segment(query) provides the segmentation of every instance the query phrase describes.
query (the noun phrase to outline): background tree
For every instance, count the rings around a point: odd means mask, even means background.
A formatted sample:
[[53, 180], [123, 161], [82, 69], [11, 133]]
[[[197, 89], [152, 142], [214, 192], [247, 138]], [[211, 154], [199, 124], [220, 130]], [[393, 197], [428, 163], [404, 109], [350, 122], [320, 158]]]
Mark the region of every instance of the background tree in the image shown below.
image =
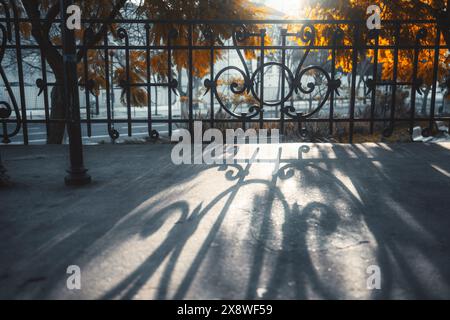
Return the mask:
[[442, 32], [444, 38], [447, 45], [450, 46], [450, 0], [382, 0], [375, 2], [368, 0], [308, 0], [309, 5], [312, 9], [311, 14], [317, 17], [321, 17], [332, 20], [348, 19], [367, 20], [366, 10], [371, 5], [376, 4], [382, 9], [381, 20], [436, 20]]
[[[381, 20], [436, 20], [438, 26], [441, 31], [441, 45], [450, 46], [450, 0], [381, 0], [376, 3], [381, 9]], [[372, 0], [309, 0], [309, 17], [330, 20], [356, 20], [365, 21], [368, 17], [366, 11], [369, 6], [375, 4]], [[401, 44], [413, 45], [417, 34], [421, 28], [426, 28], [427, 36], [421, 41], [421, 45], [434, 46], [437, 30], [430, 24], [409, 24], [400, 26], [399, 40]], [[434, 49], [422, 49], [419, 53], [418, 78], [422, 80], [425, 95], [433, 84], [433, 77]], [[411, 81], [413, 72], [414, 50], [399, 50], [398, 80]], [[394, 50], [379, 50], [378, 61], [382, 68], [381, 75], [383, 79], [391, 79], [393, 72]], [[450, 69], [450, 58], [449, 49], [439, 51], [439, 72], [438, 79], [441, 84], [446, 82]], [[393, 45], [395, 29], [393, 25], [383, 23], [379, 41], [380, 45]], [[352, 71], [351, 51], [339, 50], [337, 64], [344, 72], [348, 73]], [[354, 43], [352, 25], [343, 26], [345, 36], [343, 40], [345, 44], [350, 45]], [[319, 41], [327, 41], [332, 33], [331, 26], [323, 26], [321, 32], [322, 36]], [[373, 49], [367, 52], [361, 51], [359, 63], [366, 57], [373, 57]], [[364, 44], [364, 32], [361, 32], [358, 41]], [[427, 98], [425, 97], [421, 112], [425, 112]]]

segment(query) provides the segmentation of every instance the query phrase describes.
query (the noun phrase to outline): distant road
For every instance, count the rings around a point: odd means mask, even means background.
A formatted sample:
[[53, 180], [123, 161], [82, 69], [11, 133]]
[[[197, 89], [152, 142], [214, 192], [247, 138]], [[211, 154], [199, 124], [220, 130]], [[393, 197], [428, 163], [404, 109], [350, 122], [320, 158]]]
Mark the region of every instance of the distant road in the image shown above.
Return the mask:
[[[92, 133], [91, 137], [88, 137], [86, 124], [82, 124], [83, 144], [90, 144], [102, 142], [110, 143], [111, 139], [107, 130], [107, 124], [101, 123], [92, 123]], [[143, 138], [148, 137], [148, 128], [146, 124], [142, 123], [137, 123], [133, 124], [132, 137], [128, 137], [128, 127], [126, 123], [115, 124], [115, 128], [120, 134], [119, 140], [135, 138]], [[46, 144], [47, 139], [46, 128], [45, 124], [28, 123], [28, 132], [29, 144]], [[168, 124], [157, 124], [153, 123], [153, 129], [158, 131], [161, 136], [168, 136]], [[11, 138], [11, 144], [23, 144], [23, 133], [22, 131], [16, 136]]]

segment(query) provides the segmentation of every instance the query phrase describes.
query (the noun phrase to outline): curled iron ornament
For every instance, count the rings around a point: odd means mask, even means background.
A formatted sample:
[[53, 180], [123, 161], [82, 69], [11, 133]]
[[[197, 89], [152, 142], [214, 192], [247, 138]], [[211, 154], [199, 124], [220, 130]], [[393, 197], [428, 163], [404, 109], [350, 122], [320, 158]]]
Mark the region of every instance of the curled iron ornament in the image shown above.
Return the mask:
[[[128, 55], [128, 51], [126, 51], [126, 57], [125, 61], [126, 67], [125, 65], [126, 75], [126, 79], [121, 79], [119, 82], [119, 86], [125, 89], [127, 93], [128, 94], [129, 94], [130, 86], [131, 85], [130, 80], [130, 68], [129, 63], [130, 63]], [[119, 39], [124, 40], [126, 49], [127, 48], [129, 48], [129, 37], [127, 32], [124, 28], [120, 28], [117, 30], [117, 34], [119, 38]]]
[[301, 29], [299, 34], [299, 38], [305, 43], [307, 43], [311, 45], [313, 45], [316, 38], [316, 31], [314, 25], [310, 23], [306, 23], [308, 24], [304, 24]]
[[117, 34], [119, 38], [119, 39], [124, 40], [125, 40], [125, 43], [128, 44], [129, 40], [128, 34], [126, 30], [122, 27], [117, 30]]
[[317, 72], [325, 77], [325, 80], [323, 84], [326, 88], [326, 92], [318, 104], [316, 108], [307, 113], [295, 113], [295, 109], [292, 105], [281, 110], [288, 116], [295, 119], [299, 119], [299, 117], [308, 118], [319, 112], [323, 107], [329, 98], [332, 91], [338, 89], [341, 83], [340, 80], [332, 80], [330, 76], [327, 71], [323, 68], [319, 66], [312, 65], [302, 69], [301, 70], [295, 79], [294, 84], [295, 90], [302, 92], [304, 94], [309, 94], [313, 93], [316, 89], [318, 85], [316, 82], [308, 82], [305, 89], [302, 83], [302, 78], [309, 72], [313, 71]]
[[179, 84], [178, 80], [174, 79], [171, 79], [168, 84], [168, 87], [173, 91], [175, 95], [178, 95], [178, 91], [177, 91]]
[[[241, 84], [235, 81], [230, 84], [230, 90], [233, 94], [237, 95], [241, 95], [246, 92], [246, 93], [250, 93], [252, 89], [253, 85], [249, 72], [242, 54], [238, 48], [238, 54], [240, 59], [244, 66], [244, 70], [241, 69], [235, 66], [228, 66], [219, 71], [216, 75], [213, 81], [209, 80], [205, 81], [205, 85], [207, 88], [207, 94], [209, 90], [213, 90], [216, 99], [223, 110], [233, 117], [245, 120], [251, 119], [257, 116], [259, 113], [260, 108], [254, 106], [250, 106], [248, 110], [249, 113], [243, 113], [239, 114], [230, 109], [226, 103], [225, 104], [217, 89], [217, 85], [222, 75], [226, 72], [232, 70], [237, 71], [243, 80]], [[237, 44], [236, 31], [233, 40], [236, 46]]]
[[[326, 70], [319, 66], [309, 66], [305, 68], [304, 64], [315, 42], [316, 36], [316, 30], [313, 24], [307, 23], [302, 26], [300, 30], [294, 35], [309, 46], [306, 50], [294, 73], [291, 69], [284, 64], [279, 62], [269, 62], [263, 63], [251, 74], [240, 48], [235, 48], [242, 65], [242, 68], [235, 66], [228, 66], [220, 70], [213, 79], [206, 79], [203, 84], [207, 89], [205, 95], [212, 89], [219, 104], [223, 110], [231, 116], [243, 120], [248, 120], [254, 118], [264, 112], [264, 107], [272, 107], [281, 106], [281, 112], [293, 119], [302, 119], [310, 117], [320, 111], [328, 99], [333, 90], [339, 95], [338, 89], [342, 83], [337, 79], [332, 79]], [[277, 67], [281, 69], [281, 73], [287, 80], [287, 93], [283, 92], [282, 98], [277, 101], [269, 102], [261, 99], [256, 90], [256, 80], [259, 74], [263, 74], [266, 69], [271, 67]], [[322, 85], [326, 86], [326, 92], [315, 109], [305, 114], [296, 112], [295, 107], [291, 105], [285, 106], [294, 93], [312, 94], [320, 84], [316, 82], [308, 82], [305, 87], [302, 82], [303, 77], [308, 73], [313, 71], [320, 74], [324, 80]], [[236, 71], [241, 81], [233, 81], [229, 86], [230, 92], [235, 95], [250, 94], [259, 105], [250, 105], [247, 112], [243, 112], [239, 114], [232, 110], [228, 104], [224, 102], [223, 98], [218, 91], [218, 84], [221, 77], [228, 71]], [[262, 28], [259, 33], [250, 33], [244, 25], [235, 26], [232, 36], [233, 46], [238, 47], [240, 43], [251, 37], [258, 37], [264, 40], [265, 32]], [[339, 28], [334, 35], [336, 39], [343, 38], [343, 31]], [[282, 31], [282, 35], [287, 36], [288, 34], [286, 30]], [[263, 43], [260, 44], [264, 47]]]
[[160, 135], [158, 131], [156, 130], [152, 130], [150, 136], [151, 139], [154, 140], [158, 140], [160, 137]]
[[295, 87], [292, 85], [295, 81], [294, 76], [291, 70], [285, 65], [281, 63], [277, 62], [268, 62], [257, 68], [254, 72], [251, 78], [251, 84], [254, 84], [257, 77], [259, 73], [263, 73], [265, 69], [273, 66], [277, 66], [281, 68], [283, 76], [286, 76], [287, 72], [287, 82], [289, 85], [289, 89], [287, 94], [281, 100], [276, 102], [270, 103], [266, 101], [261, 102], [261, 98], [258, 95], [255, 89], [255, 85], [249, 85], [251, 89], [252, 94], [256, 101], [260, 102], [260, 105], [272, 107], [284, 104], [286, 102], [290, 99], [293, 94]]
[[12, 112], [12, 108], [11, 108], [10, 104], [4, 101], [0, 101], [0, 119], [7, 119], [11, 116]]

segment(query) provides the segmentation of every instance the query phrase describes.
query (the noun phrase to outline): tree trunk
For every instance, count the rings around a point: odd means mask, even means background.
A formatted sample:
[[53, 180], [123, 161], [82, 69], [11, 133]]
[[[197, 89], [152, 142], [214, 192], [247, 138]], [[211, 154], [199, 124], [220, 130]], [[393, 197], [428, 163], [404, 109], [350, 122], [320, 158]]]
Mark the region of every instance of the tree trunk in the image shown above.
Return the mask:
[[56, 120], [55, 122], [51, 121], [49, 125], [49, 133], [47, 139], [47, 144], [62, 144], [64, 136], [66, 124], [65, 122], [66, 118], [66, 107], [64, 104], [64, 88], [61, 82], [57, 81], [55, 86], [51, 89], [51, 107], [50, 120]]
[[421, 110], [421, 114], [424, 115], [426, 114], [427, 101], [430, 90], [430, 88], [431, 87], [427, 86], [424, 92], [422, 103]]

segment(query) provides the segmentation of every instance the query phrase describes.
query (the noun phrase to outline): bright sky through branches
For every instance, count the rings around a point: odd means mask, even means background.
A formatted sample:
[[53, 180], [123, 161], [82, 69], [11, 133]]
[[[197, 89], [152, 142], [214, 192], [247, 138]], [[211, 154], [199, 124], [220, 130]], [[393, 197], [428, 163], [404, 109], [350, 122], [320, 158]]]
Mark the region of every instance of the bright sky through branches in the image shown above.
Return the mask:
[[[303, 6], [304, 0], [247, 0], [249, 1], [263, 4], [280, 12], [285, 14], [291, 18], [304, 18], [303, 10]], [[140, 4], [142, 0], [131, 0], [129, 1], [136, 4]]]
[[301, 0], [268, 0], [264, 1], [259, 1], [270, 7], [276, 9], [276, 10], [284, 13], [290, 17], [293, 18], [302, 18], [302, 7], [303, 1]]

